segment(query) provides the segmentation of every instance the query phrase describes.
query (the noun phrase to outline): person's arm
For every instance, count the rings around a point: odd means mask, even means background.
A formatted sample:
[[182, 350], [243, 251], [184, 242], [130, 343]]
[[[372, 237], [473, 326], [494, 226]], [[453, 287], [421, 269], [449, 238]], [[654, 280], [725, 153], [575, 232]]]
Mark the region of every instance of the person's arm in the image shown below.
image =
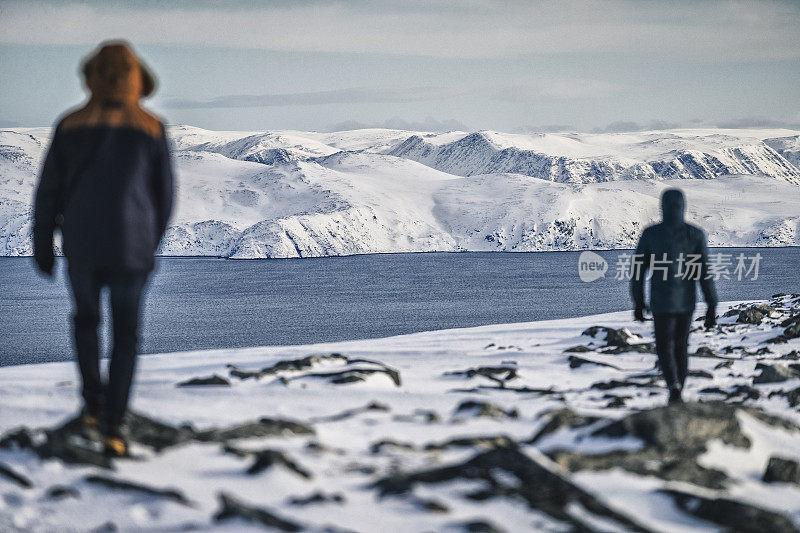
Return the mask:
[[62, 196], [64, 192], [64, 174], [60, 151], [60, 130], [57, 126], [43, 164], [34, 200], [33, 227], [33, 252], [36, 263], [40, 271], [51, 276], [55, 259], [53, 248], [53, 240], [57, 217], [63, 214], [59, 212], [62, 207]]
[[157, 228], [159, 242], [165, 232], [172, 211], [174, 190], [174, 179], [173, 175], [171, 157], [165, 130], [162, 124], [162, 135], [158, 142], [158, 146], [153, 169], [152, 178], [152, 182], [156, 212]]
[[649, 240], [645, 231], [640, 238], [632, 260], [631, 269], [630, 292], [635, 306], [634, 317], [637, 321], [644, 321], [644, 312], [647, 308], [644, 295], [644, 285], [645, 275], [649, 265], [649, 248], [648, 244]]
[[708, 275], [708, 258], [707, 241], [705, 233], [701, 229], [700, 236], [700, 240], [698, 248], [698, 252], [700, 256], [701, 266], [701, 274], [699, 282], [704, 299], [707, 304], [707, 309], [705, 321], [705, 327], [713, 327], [716, 323], [716, 313], [717, 297], [713, 277]]

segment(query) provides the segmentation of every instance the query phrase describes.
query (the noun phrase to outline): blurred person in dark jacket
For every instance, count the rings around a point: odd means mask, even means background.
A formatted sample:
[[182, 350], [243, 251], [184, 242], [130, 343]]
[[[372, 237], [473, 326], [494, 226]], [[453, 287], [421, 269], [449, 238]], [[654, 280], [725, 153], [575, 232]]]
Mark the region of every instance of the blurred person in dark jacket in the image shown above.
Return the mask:
[[[103, 43], [84, 63], [81, 70], [91, 95], [86, 105], [63, 116], [57, 124], [42, 169], [34, 203], [33, 244], [35, 261], [40, 271], [51, 277], [54, 265], [53, 239], [56, 228], [60, 228], [74, 304], [73, 325], [75, 347], [82, 381], [83, 410], [82, 419], [86, 428], [102, 431], [106, 453], [119, 456], [128, 455], [128, 446], [121, 430], [134, 374], [139, 334], [139, 314], [145, 286], [154, 265], [154, 256], [167, 226], [173, 204], [173, 177], [169, 150], [162, 122], [140, 106], [140, 99], [154, 93], [155, 78], [124, 41]], [[107, 381], [101, 378], [99, 364], [98, 326], [100, 319], [100, 297], [103, 286], [109, 289], [113, 329], [113, 344]]]
[[[709, 272], [706, 235], [701, 228], [684, 222], [685, 206], [685, 197], [679, 189], [668, 189], [661, 196], [662, 222], [644, 229], [635, 252], [631, 280], [631, 294], [635, 305], [634, 319], [644, 322], [644, 312], [649, 309], [653, 314], [657, 355], [662, 374], [669, 389], [669, 403], [680, 403], [688, 369], [688, 357], [687, 350], [689, 333], [696, 300], [696, 286], [699, 281], [707, 307], [705, 325], [708, 329], [716, 324], [716, 308], [717, 298], [712, 277]], [[650, 273], [650, 306], [645, 305], [644, 280], [648, 269]]]

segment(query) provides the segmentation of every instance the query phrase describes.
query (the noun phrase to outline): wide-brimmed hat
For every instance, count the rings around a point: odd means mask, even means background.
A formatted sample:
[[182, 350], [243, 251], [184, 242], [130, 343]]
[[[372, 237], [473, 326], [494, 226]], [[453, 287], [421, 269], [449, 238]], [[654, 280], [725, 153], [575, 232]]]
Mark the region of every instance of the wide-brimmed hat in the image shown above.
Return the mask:
[[100, 82], [95, 74], [104, 62], [125, 60], [126, 61], [134, 61], [138, 66], [141, 73], [141, 84], [140, 97], [148, 97], [154, 92], [156, 85], [156, 79], [152, 72], [147, 66], [133, 51], [129, 43], [123, 40], [114, 40], [101, 43], [97, 48], [82, 64], [80, 70], [84, 77], [87, 86], [93, 93], [102, 92], [103, 88], [98, 86]]

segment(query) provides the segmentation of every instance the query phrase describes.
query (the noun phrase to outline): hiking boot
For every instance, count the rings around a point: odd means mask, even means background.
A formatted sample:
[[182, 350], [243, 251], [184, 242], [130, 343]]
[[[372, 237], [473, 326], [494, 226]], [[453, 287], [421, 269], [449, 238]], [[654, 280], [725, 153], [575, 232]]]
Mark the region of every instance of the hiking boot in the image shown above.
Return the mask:
[[85, 407], [80, 414], [81, 432], [85, 438], [94, 441], [99, 441], [102, 439], [101, 430], [101, 419], [99, 414], [92, 411]]
[[680, 404], [684, 403], [683, 402], [681, 394], [682, 393], [681, 389], [676, 388], [674, 389], [670, 389], [668, 403], [668, 405]]
[[129, 457], [129, 453], [128, 444], [126, 440], [120, 436], [107, 436], [104, 440], [104, 450], [106, 455], [110, 457], [122, 458], [123, 457]]

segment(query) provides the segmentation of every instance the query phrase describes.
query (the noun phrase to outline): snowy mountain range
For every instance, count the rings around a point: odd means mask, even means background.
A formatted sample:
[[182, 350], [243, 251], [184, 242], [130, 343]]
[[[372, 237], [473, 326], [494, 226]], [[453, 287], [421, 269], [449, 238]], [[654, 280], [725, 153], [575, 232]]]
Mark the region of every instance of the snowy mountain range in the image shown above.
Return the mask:
[[[303, 257], [368, 253], [428, 251], [521, 251], [633, 247], [643, 227], [658, 219], [658, 198], [663, 188], [679, 186], [687, 193], [689, 219], [707, 229], [711, 246], [788, 246], [800, 244], [800, 132], [785, 129], [761, 130], [686, 129], [616, 134], [507, 134], [493, 131], [433, 133], [372, 129], [328, 133], [289, 131], [211, 131], [189, 126], [168, 127], [177, 173], [177, 207], [161, 248], [161, 254], [256, 258]], [[30, 230], [31, 204], [41, 159], [49, 143], [50, 128], [13, 128], [0, 131], [0, 256], [31, 255]]]

